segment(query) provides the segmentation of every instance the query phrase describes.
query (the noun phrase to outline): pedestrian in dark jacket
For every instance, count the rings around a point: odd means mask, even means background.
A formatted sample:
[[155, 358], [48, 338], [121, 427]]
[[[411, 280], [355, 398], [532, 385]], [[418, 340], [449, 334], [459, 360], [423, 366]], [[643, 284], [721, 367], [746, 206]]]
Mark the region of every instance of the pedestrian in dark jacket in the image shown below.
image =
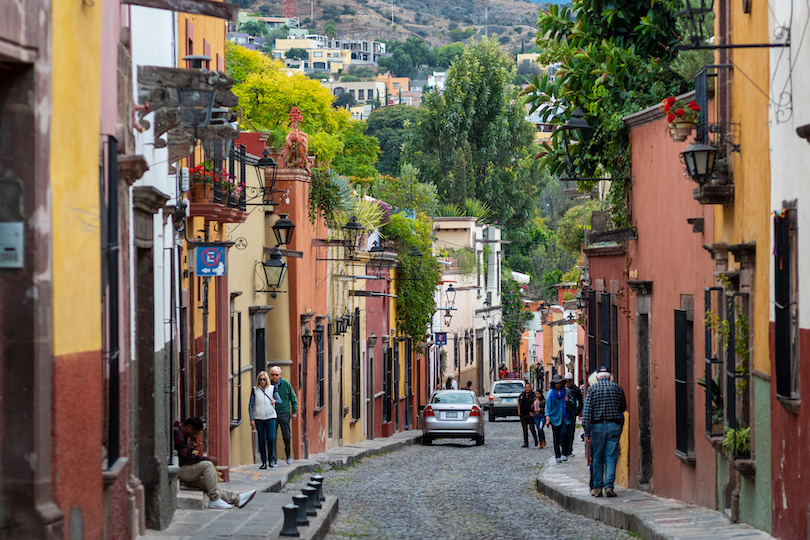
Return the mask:
[[551, 425], [552, 429], [555, 454], [556, 459], [558, 463], [568, 460], [567, 455], [569, 453], [567, 441], [567, 434], [571, 420], [569, 419], [566, 405], [569, 398], [567, 389], [563, 387], [563, 377], [556, 373], [552, 378], [553, 387], [547, 395], [545, 411], [547, 423]]
[[291, 429], [290, 425], [291, 419], [296, 419], [298, 406], [297, 398], [294, 390], [291, 384], [286, 380], [281, 378], [281, 368], [275, 365], [270, 371], [271, 380], [283, 402], [276, 406], [277, 418], [277, 425], [281, 430], [285, 448], [286, 464], [292, 464], [293, 454], [291, 450]]
[[535, 395], [530, 384], [526, 382], [524, 392], [518, 397], [518, 413], [520, 417], [524, 441], [523, 448], [528, 447], [528, 431], [530, 428], [534, 441], [534, 445], [538, 446], [539, 442], [535, 427], [533, 416], [533, 407], [535, 399]]
[[[565, 374], [565, 385], [568, 391], [570, 402], [575, 406], [577, 415], [578, 416], [582, 413], [583, 405], [583, 398], [582, 393], [578, 387], [574, 383], [573, 376], [570, 372]], [[568, 442], [567, 448], [570, 453], [566, 454], [570, 457], [573, 456], [573, 443], [575, 438], [576, 424], [576, 417], [571, 420], [570, 428], [567, 432]]]
[[593, 488], [590, 495], [597, 497], [602, 496], [603, 489], [607, 497], [615, 497], [614, 485], [616, 466], [619, 455], [619, 444], [624, 422], [624, 413], [627, 409], [625, 394], [621, 386], [609, 380], [610, 374], [609, 369], [603, 366], [597, 372], [597, 383], [588, 389], [587, 398], [588, 404], [583, 410], [583, 426], [586, 436], [586, 440], [593, 448]]

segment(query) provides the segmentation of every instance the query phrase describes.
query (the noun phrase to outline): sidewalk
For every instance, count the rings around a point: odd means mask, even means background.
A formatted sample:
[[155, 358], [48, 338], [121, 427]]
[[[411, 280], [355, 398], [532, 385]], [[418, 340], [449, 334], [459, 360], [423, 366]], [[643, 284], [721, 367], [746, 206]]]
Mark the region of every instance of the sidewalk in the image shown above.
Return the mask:
[[764, 540], [774, 538], [768, 534], [745, 524], [730, 523], [722, 513], [680, 501], [662, 498], [643, 492], [616, 486], [617, 498], [591, 497], [589, 487], [589, 469], [585, 458], [584, 445], [577, 434], [574, 449], [575, 456], [560, 464], [556, 463], [553, 453], [539, 474], [537, 480], [537, 490], [571, 512], [597, 520], [611, 526], [637, 532], [646, 540], [671, 540], [694, 539], [707, 540], [748, 539]]
[[[421, 430], [411, 430], [386, 437], [333, 448], [323, 453], [311, 456], [306, 460], [295, 460], [289, 466], [280, 458], [278, 466], [271, 469], [259, 470], [259, 464], [230, 468], [230, 481], [220, 485], [225, 489], [238, 493], [252, 489], [258, 491], [253, 500], [242, 509], [220, 510], [207, 510], [207, 500], [202, 492], [182, 490], [178, 498], [178, 508], [169, 527], [161, 531], [148, 529], [143, 539], [150, 540], [210, 540], [228, 538], [251, 540], [263, 540], [280, 538], [279, 533], [283, 524], [282, 506], [293, 503], [291, 493], [278, 493], [292, 477], [315, 474], [316, 471], [324, 471], [349, 465], [364, 457], [394, 450], [416, 443], [421, 435]], [[326, 498], [316, 517], [309, 517], [310, 525], [299, 527], [300, 539], [323, 539], [338, 511], [338, 499], [330, 494], [328, 480], [323, 487]]]

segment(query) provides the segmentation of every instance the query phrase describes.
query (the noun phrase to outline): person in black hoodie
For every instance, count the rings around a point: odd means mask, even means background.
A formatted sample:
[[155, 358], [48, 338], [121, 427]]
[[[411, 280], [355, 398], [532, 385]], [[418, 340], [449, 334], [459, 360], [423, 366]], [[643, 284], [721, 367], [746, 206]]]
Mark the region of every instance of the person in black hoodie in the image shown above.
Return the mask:
[[523, 448], [528, 447], [528, 430], [530, 429], [534, 439], [534, 445], [538, 446], [539, 442], [535, 427], [533, 416], [533, 405], [535, 397], [531, 384], [526, 382], [524, 392], [518, 397], [518, 413], [520, 417], [524, 441]]
[[[576, 406], [577, 416], [581, 415], [584, 403], [581, 390], [574, 384], [573, 375], [569, 372], [565, 374], [565, 385], [569, 392], [569, 400]], [[575, 434], [576, 418], [573, 418], [571, 424], [570, 428], [567, 432], [568, 442], [567, 448], [569, 453], [567, 454], [569, 457], [573, 456], [573, 451], [572, 451]]]

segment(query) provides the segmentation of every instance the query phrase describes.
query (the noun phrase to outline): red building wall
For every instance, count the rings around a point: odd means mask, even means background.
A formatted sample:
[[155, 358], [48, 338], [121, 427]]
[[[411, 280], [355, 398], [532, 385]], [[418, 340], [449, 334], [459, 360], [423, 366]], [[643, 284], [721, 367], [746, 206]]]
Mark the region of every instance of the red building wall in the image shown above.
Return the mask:
[[[629, 272], [636, 271], [634, 279], [653, 282], [649, 320], [650, 321], [653, 473], [651, 487], [654, 494], [713, 508], [715, 504], [715, 451], [704, 436], [704, 390], [695, 382], [702, 377], [704, 350], [704, 288], [713, 284], [713, 268], [710, 255], [702, 246], [712, 242], [713, 207], [700, 205], [693, 197], [692, 190], [697, 186], [684, 176], [678, 154], [689, 144], [671, 142], [664, 117], [662, 113], [655, 121], [631, 128], [629, 135], [634, 181], [631, 197], [633, 221], [638, 230], [638, 239], [628, 243]], [[694, 427], [695, 465], [689, 465], [676, 458], [674, 354], [674, 310], [682, 308], [682, 295], [692, 295], [694, 299], [693, 332], [694, 378]], [[628, 357], [630, 379], [625, 379], [625, 390], [635, 397], [637, 390], [636, 298], [634, 294], [629, 307], [631, 315], [628, 326], [632, 339], [628, 340]], [[630, 484], [634, 486], [639, 467], [638, 438], [638, 412], [630, 402], [636, 403], [636, 398], [627, 400], [630, 411]], [[688, 218], [704, 218], [703, 232], [694, 232]]]
[[[808, 511], [810, 511], [810, 490], [807, 485], [807, 478], [810, 472], [810, 408], [801, 405], [796, 413], [787, 410], [776, 397], [774, 380], [772, 378], [771, 407], [771, 463], [773, 536], [785, 539], [804, 538], [808, 530]], [[805, 367], [810, 365], [810, 330], [800, 328], [800, 340], [799, 349], [801, 356], [800, 365]], [[806, 404], [810, 397], [810, 377], [805, 372], [800, 379], [800, 398]], [[771, 373], [775, 373], [774, 352], [774, 323], [771, 322], [769, 332], [769, 337], [771, 356]]]

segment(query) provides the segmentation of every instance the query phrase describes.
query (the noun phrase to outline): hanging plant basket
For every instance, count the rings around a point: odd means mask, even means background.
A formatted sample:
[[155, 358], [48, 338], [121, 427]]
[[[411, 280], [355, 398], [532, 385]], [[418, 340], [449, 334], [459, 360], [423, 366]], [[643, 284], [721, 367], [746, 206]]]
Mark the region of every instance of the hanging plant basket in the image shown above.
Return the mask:
[[690, 136], [696, 125], [696, 122], [674, 122], [669, 124], [671, 136], [674, 142], [683, 142]]

